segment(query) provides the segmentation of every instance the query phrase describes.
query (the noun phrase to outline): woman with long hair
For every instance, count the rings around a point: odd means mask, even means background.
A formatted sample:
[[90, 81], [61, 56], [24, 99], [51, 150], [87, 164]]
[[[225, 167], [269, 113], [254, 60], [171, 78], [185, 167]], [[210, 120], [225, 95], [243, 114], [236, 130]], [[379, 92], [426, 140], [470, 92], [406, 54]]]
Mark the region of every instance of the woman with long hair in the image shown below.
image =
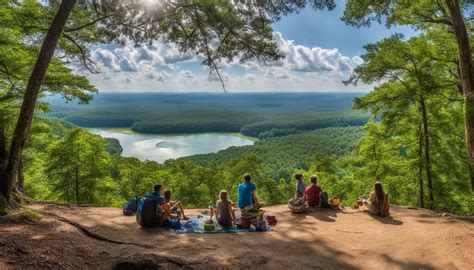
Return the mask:
[[236, 220], [234, 211], [232, 206], [232, 202], [228, 199], [229, 195], [227, 191], [226, 190], [222, 190], [219, 195], [219, 199], [216, 204], [216, 218], [218, 222], [219, 225], [224, 228], [232, 227], [234, 223], [235, 225]]
[[374, 191], [371, 192], [370, 197], [368, 200], [362, 199], [360, 200], [362, 204], [366, 206], [371, 214], [383, 216], [385, 216], [389, 215], [389, 204], [388, 193], [384, 192], [382, 184], [380, 182], [376, 182], [374, 185]]

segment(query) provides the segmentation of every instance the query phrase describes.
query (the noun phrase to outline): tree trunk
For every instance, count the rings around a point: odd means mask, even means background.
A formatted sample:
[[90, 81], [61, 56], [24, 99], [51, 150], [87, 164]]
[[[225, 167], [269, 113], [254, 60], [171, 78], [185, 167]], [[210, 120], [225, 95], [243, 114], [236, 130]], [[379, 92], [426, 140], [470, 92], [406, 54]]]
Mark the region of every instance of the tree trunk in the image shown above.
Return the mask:
[[[6, 165], [8, 155], [7, 148], [7, 142], [5, 132], [5, 119], [2, 119], [4, 118], [0, 116], [0, 173], [5, 171], [4, 170]], [[0, 179], [3, 179], [4, 176], [0, 174]]]
[[425, 159], [425, 169], [429, 192], [430, 208], [433, 209], [434, 207], [434, 202], [433, 187], [431, 169], [430, 149], [429, 134], [428, 123], [426, 105], [425, 100], [423, 96], [421, 96], [420, 99], [421, 110], [422, 114], [423, 136], [423, 140]]
[[[445, 0], [451, 18], [452, 28], [455, 35], [458, 46], [459, 56], [459, 75], [462, 87], [464, 98], [464, 110], [465, 132], [465, 139], [467, 147], [469, 163], [471, 167], [470, 171], [473, 172], [472, 168], [474, 167], [474, 98], [472, 90], [472, 86], [474, 85], [474, 69], [472, 63], [472, 54], [467, 30], [460, 7], [459, 0]], [[474, 191], [474, 174], [472, 172], [470, 177], [471, 185], [471, 191]]]
[[419, 146], [418, 152], [419, 164], [418, 172], [419, 184], [419, 206], [424, 209], [424, 193], [423, 172], [423, 136], [422, 123], [420, 120], [418, 126]]
[[3, 182], [6, 178], [6, 170], [5, 170], [7, 162], [8, 157], [7, 142], [5, 131], [5, 122], [6, 122], [3, 116], [4, 115], [0, 115], [0, 215], [4, 215], [7, 214], [6, 209], [8, 205], [8, 201], [7, 197], [3, 195], [2, 188]]
[[18, 120], [11, 142], [10, 149], [5, 169], [0, 174], [0, 195], [9, 200], [12, 189], [18, 173], [18, 169], [23, 149], [27, 141], [35, 107], [37, 99], [41, 86], [43, 80], [54, 54], [57, 44], [67, 20], [77, 0], [62, 0], [57, 13], [46, 35], [44, 40], [36, 62], [26, 88]]
[[18, 173], [17, 177], [16, 188], [18, 191], [23, 192], [24, 190], [24, 182], [23, 165], [22, 158], [20, 158], [18, 169]]
[[79, 205], [79, 194], [80, 196], [79, 191], [79, 170], [77, 166], [76, 165], [75, 174], [75, 190], [76, 200], [76, 204]]

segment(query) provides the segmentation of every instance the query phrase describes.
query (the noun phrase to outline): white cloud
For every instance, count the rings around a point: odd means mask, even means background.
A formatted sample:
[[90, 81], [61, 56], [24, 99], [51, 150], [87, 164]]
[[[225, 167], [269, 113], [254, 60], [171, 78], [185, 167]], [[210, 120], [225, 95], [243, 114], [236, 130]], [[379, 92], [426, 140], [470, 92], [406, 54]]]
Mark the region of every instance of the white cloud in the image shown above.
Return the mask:
[[128, 72], [137, 71], [137, 69], [135, 63], [125, 58], [124, 58], [120, 60], [119, 64], [122, 71]]
[[275, 68], [271, 69], [268, 69], [264, 74], [265, 77], [272, 79], [287, 79], [291, 77], [289, 73], [286, 71], [280, 68]]
[[190, 53], [182, 53], [173, 45], [161, 41], [157, 41], [150, 46], [136, 47], [132, 44], [128, 43], [124, 46], [109, 50], [100, 47], [92, 51], [93, 60], [97, 62], [102, 71], [128, 72], [143, 71], [143, 67], [160, 65], [169, 68], [174, 68], [178, 64], [195, 60], [195, 56]]
[[105, 67], [111, 70], [115, 71], [119, 71], [120, 69], [119, 65], [117, 65], [116, 60], [117, 62], [117, 57], [111, 52], [108, 50], [100, 48], [99, 48], [94, 51], [93, 50], [92, 56], [94, 60], [98, 63], [100, 67]]
[[173, 76], [169, 73], [164, 71], [163, 72], [159, 72], [155, 73], [155, 79], [158, 81], [162, 82], [166, 80], [168, 80]]
[[247, 74], [243, 76], [243, 78], [245, 81], [249, 81], [251, 82], [255, 81], [255, 76], [250, 74]]
[[[321, 71], [332, 72], [336, 71], [347, 72], [351, 72], [356, 65], [362, 63], [362, 59], [358, 56], [350, 58], [350, 57], [342, 55], [337, 48], [331, 49], [326, 49], [319, 47], [309, 47], [297, 44], [292, 40], [286, 40], [280, 32], [274, 32], [274, 38], [279, 49], [284, 58], [272, 63], [270, 63], [266, 66], [275, 66], [284, 68], [289, 71], [304, 72], [316, 72]], [[247, 64], [249, 66], [255, 65], [255, 63]]]
[[[342, 84], [342, 80], [347, 79], [350, 74], [356, 66], [362, 64], [363, 60], [358, 56], [344, 56], [337, 48], [327, 49], [315, 46], [311, 47], [300, 45], [291, 40], [285, 39], [281, 33], [275, 32], [274, 37], [281, 52], [285, 57], [275, 62], [264, 64], [254, 61], [239, 63], [238, 59], [231, 62], [223, 62], [223, 68], [220, 72], [228, 91], [358, 91], [365, 91], [371, 87], [361, 86], [348, 88]], [[211, 91], [222, 92], [222, 86], [215, 73], [210, 76], [206, 67], [195, 69], [201, 59], [189, 53], [183, 54], [173, 45], [162, 42], [155, 42], [152, 46], [135, 47], [131, 44], [111, 49], [100, 47], [93, 50], [92, 55], [97, 62], [102, 72], [101, 74], [87, 75], [100, 90], [107, 91]]]
[[188, 70], [182, 70], [178, 75], [178, 77], [185, 79], [194, 79], [195, 77], [194, 73]]

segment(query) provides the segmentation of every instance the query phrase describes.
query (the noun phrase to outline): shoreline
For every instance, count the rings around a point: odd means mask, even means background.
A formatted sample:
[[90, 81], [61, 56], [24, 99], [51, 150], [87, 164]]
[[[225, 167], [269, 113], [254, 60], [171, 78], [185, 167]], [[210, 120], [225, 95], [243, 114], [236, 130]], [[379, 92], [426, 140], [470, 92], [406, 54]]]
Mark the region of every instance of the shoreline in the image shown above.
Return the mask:
[[92, 132], [96, 131], [100, 131], [113, 132], [127, 134], [131, 135], [135, 134], [142, 135], [148, 135], [171, 136], [180, 136], [187, 135], [208, 134], [218, 134], [235, 136], [253, 141], [258, 141], [258, 138], [248, 136], [243, 134], [239, 132], [201, 132], [179, 133], [144, 133], [136, 132], [132, 130], [128, 127], [81, 127], [79, 128], [83, 128]]

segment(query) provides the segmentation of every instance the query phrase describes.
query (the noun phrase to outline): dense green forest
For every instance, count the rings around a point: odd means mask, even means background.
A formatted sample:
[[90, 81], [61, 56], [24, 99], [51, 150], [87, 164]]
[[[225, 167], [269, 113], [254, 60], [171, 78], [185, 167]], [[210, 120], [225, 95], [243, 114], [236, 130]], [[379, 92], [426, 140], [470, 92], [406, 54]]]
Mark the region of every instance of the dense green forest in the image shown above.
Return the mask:
[[86, 105], [76, 104], [67, 104], [59, 97], [49, 97], [44, 100], [52, 105], [52, 112], [47, 115], [60, 118], [83, 127], [129, 127], [134, 131], [141, 133], [173, 134], [179, 133], [220, 132], [240, 132], [245, 135], [258, 138], [265, 138], [282, 136], [327, 127], [363, 126], [369, 117], [366, 113], [351, 110], [353, 99], [362, 94], [342, 93], [338, 94], [326, 93], [232, 93], [225, 94], [195, 93], [186, 94], [148, 93], [132, 94], [104, 93], [97, 96], [91, 103]]
[[[242, 174], [248, 170], [255, 174], [255, 181], [262, 184], [265, 188], [262, 192], [262, 198], [272, 204], [285, 203], [294, 191], [291, 176], [296, 170], [309, 170], [308, 161], [322, 157], [333, 159], [350, 154], [353, 148], [364, 133], [361, 127], [329, 128], [260, 141], [251, 146], [231, 147], [214, 154], [198, 155], [168, 161], [162, 164], [151, 161], [141, 161], [135, 158], [128, 158], [117, 155], [117, 149], [121, 147], [114, 141], [109, 141], [61, 120], [46, 118], [38, 118], [33, 127], [37, 130], [30, 142], [25, 155], [25, 191], [37, 199], [57, 200], [87, 204], [110, 205], [119, 206], [133, 194], [141, 195], [148, 191], [154, 182], [162, 182], [176, 193], [183, 202], [192, 207], [205, 207], [206, 203], [214, 200], [220, 190], [225, 187], [234, 192]], [[79, 198], [76, 197], [76, 175], [79, 183]], [[196, 195], [196, 189], [202, 190]], [[216, 189], [208, 190], [211, 186]], [[230, 193], [235, 196], [235, 192]]]
[[[25, 154], [25, 191], [35, 199], [60, 201], [107, 206], [119, 206], [133, 195], [143, 195], [156, 182], [162, 183], [168, 188], [188, 207], [205, 207], [209, 201], [214, 201], [220, 190], [224, 188], [230, 190], [231, 198], [236, 199], [236, 189], [243, 173], [251, 171], [259, 188], [259, 196], [270, 204], [284, 204], [293, 194], [294, 184], [293, 173], [301, 172], [308, 176], [316, 172], [321, 178], [321, 184], [331, 195], [340, 196], [346, 205], [351, 204], [361, 195], [367, 195], [375, 178], [383, 180], [392, 196], [392, 203], [414, 205], [418, 204], [417, 175], [412, 173], [408, 151], [402, 148], [385, 152], [383, 158], [371, 160], [370, 153], [379, 146], [388, 150], [372, 131], [377, 122], [370, 122], [365, 129], [358, 127], [347, 127], [327, 128], [303, 133], [257, 141], [254, 145], [229, 148], [212, 154], [196, 155], [167, 161], [162, 164], [152, 161], [141, 161], [136, 158], [121, 157], [109, 148], [120, 149], [116, 144], [61, 120], [45, 118], [38, 118], [33, 126], [36, 131]], [[435, 190], [446, 190], [445, 194], [436, 193], [436, 208], [463, 214], [472, 214], [472, 202], [469, 194], [461, 190], [466, 187], [453, 185], [448, 180], [436, 183]], [[455, 175], [456, 171], [445, 170], [437, 175]], [[373, 176], [373, 169], [377, 166], [381, 167], [379, 175]], [[392, 155], [396, 150], [399, 164], [394, 163]], [[445, 166], [457, 166], [455, 160]]]

